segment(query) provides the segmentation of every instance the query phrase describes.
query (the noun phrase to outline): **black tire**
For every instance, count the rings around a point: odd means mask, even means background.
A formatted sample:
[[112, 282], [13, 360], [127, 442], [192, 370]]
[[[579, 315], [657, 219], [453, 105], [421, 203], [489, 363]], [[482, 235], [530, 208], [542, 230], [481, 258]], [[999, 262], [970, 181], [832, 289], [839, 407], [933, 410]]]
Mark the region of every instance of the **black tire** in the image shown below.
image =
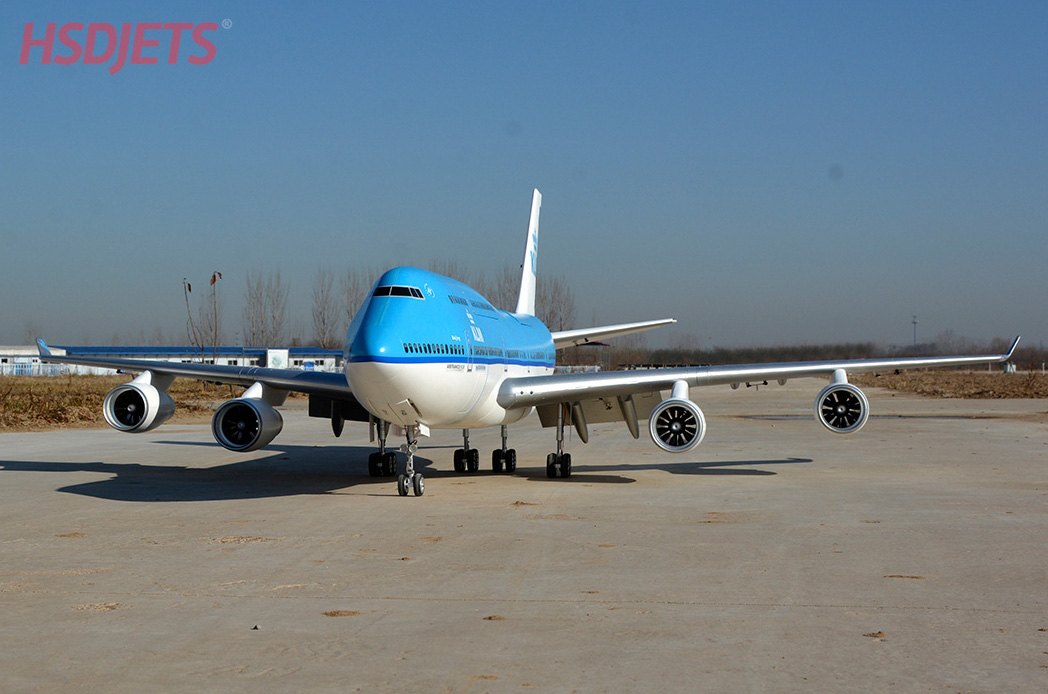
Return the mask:
[[467, 453], [467, 470], [471, 473], [475, 473], [479, 471], [480, 464], [479, 457], [479, 451], [476, 449], [469, 449]]
[[423, 496], [425, 489], [424, 479], [422, 475], [416, 473], [413, 480], [412, 485], [415, 497]]
[[385, 476], [391, 477], [397, 475], [397, 467], [396, 454], [393, 452], [388, 452], [384, 454], [382, 464], [382, 471]]
[[402, 474], [398, 478], [397, 484], [398, 494], [401, 496], [407, 496], [411, 484], [408, 479], [407, 476]]
[[503, 455], [503, 451], [499, 450], [494, 450], [492, 453], [492, 470], [496, 473], [501, 473], [504, 465]]
[[558, 476], [557, 463], [557, 455], [552, 453], [547, 456], [546, 473], [548, 478], [553, 479]]
[[454, 452], [454, 469], [456, 473], [463, 473], [466, 471], [465, 450], [459, 449]]
[[572, 470], [571, 455], [566, 453], [560, 457], [560, 476], [563, 478], [570, 478], [572, 474]]
[[511, 474], [515, 473], [517, 465], [516, 452], [513, 448], [506, 451], [505, 462], [505, 469], [506, 473]]

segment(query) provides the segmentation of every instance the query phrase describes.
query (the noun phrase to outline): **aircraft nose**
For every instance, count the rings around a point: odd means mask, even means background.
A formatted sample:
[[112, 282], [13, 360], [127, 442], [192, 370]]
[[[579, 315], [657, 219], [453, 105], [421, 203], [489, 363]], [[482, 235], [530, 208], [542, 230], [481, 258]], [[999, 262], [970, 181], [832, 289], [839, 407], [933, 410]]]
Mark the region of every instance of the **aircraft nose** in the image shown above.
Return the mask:
[[366, 321], [358, 330], [350, 346], [350, 361], [371, 361], [377, 358], [392, 356], [393, 343], [391, 334], [380, 324], [370, 324]]

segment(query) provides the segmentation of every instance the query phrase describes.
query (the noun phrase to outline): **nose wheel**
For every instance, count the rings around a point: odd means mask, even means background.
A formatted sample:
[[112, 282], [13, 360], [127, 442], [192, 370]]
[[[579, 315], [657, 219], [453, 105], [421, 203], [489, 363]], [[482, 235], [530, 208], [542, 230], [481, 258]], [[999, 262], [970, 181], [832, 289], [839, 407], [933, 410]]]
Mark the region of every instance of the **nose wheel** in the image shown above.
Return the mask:
[[417, 449], [417, 441], [414, 437], [415, 433], [414, 427], [408, 427], [407, 437], [409, 441], [401, 446], [401, 451], [407, 455], [406, 473], [399, 475], [397, 488], [399, 496], [407, 496], [413, 491], [416, 497], [423, 495], [425, 490], [424, 476], [414, 471], [414, 456]]

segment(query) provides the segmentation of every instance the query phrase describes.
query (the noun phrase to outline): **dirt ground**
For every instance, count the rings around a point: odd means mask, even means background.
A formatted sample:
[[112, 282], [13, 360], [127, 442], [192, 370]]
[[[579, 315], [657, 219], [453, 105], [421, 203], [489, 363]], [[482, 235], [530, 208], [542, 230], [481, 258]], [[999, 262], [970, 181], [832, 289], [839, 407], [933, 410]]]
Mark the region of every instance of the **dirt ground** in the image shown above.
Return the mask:
[[[106, 426], [102, 411], [102, 402], [107, 392], [117, 385], [128, 382], [130, 376], [90, 376], [24, 377], [0, 376], [0, 432], [36, 431], [60, 428], [100, 428]], [[850, 380], [860, 386], [879, 387], [933, 397], [982, 399], [1048, 398], [1048, 377], [1037, 372], [1006, 374], [1001, 372], [937, 371], [906, 371], [897, 375], [860, 374], [852, 376]], [[209, 421], [216, 404], [239, 395], [242, 390], [232, 386], [219, 386], [179, 378], [168, 391], [178, 405], [172, 422], [196, 423]]]

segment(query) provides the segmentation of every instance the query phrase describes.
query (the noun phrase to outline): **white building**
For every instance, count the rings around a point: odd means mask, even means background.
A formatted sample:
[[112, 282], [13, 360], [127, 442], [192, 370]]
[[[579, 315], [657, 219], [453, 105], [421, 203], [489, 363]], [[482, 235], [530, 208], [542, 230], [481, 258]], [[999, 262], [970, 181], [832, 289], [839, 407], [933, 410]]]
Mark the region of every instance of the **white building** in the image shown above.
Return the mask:
[[[308, 347], [295, 347], [279, 349], [228, 347], [201, 350], [190, 347], [90, 346], [51, 346], [52, 353], [58, 356], [117, 358], [244, 366], [258, 366], [336, 372], [342, 369], [342, 351]], [[114, 370], [86, 366], [42, 363], [36, 346], [0, 347], [0, 375], [56, 375], [73, 374], [112, 375]]]

